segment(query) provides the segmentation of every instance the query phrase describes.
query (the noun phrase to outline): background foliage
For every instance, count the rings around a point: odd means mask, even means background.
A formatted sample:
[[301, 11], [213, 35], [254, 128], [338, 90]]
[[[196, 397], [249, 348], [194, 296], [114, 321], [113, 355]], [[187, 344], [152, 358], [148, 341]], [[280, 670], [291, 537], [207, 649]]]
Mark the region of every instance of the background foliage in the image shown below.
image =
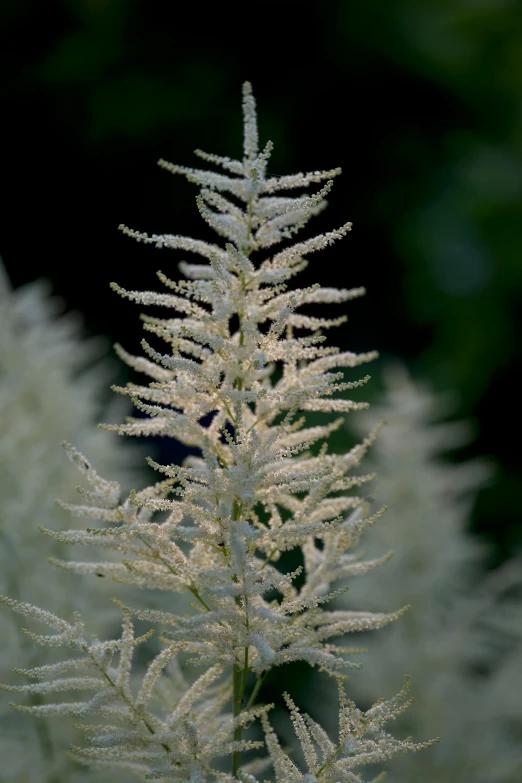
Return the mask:
[[368, 287], [368, 298], [357, 308], [341, 340], [354, 349], [379, 348], [383, 353], [402, 356], [440, 388], [456, 389], [462, 398], [458, 415], [479, 420], [479, 434], [470, 453], [493, 454], [501, 466], [495, 483], [480, 495], [473, 522], [476, 531], [496, 540], [500, 560], [521, 540], [516, 515], [520, 454], [510, 438], [519, 390], [515, 382], [522, 284], [521, 161], [522, 13], [516, 0], [394, 0], [265, 3], [239, 18], [219, 5], [148, 2], [137, 0], [4, 0], [0, 10], [2, 43], [3, 170], [2, 251], [14, 285], [45, 275], [71, 306], [84, 312], [91, 330], [136, 345], [140, 328], [107, 288], [110, 280], [151, 283], [158, 262], [152, 248], [132, 247], [115, 230], [120, 221], [153, 231], [202, 231], [189, 186], [168, 176], [153, 164], [161, 156], [191, 165], [194, 145], [234, 154], [239, 147], [238, 93], [242, 79], [252, 80], [261, 108], [261, 131], [275, 142], [274, 171], [296, 170], [311, 160], [319, 168], [341, 165], [345, 173], [333, 196], [324, 226], [353, 219], [354, 233], [322, 277]]
[[[154, 288], [157, 267], [172, 275], [180, 256], [125, 241], [116, 228], [121, 221], [140, 230], [206, 236], [189, 183], [168, 176], [154, 165], [159, 157], [194, 166], [194, 146], [233, 155], [240, 152], [240, 84], [251, 79], [258, 102], [262, 138], [274, 140], [273, 173], [341, 165], [345, 174], [336, 184], [327, 212], [315, 220], [318, 232], [353, 219], [353, 233], [323, 266], [311, 263], [301, 282], [367, 287], [369, 296], [351, 306], [350, 319], [333, 341], [354, 352], [377, 348], [385, 355], [405, 358], [415, 377], [427, 378], [436, 389], [453, 391], [459, 402], [453, 416], [475, 422], [476, 440], [457, 454], [458, 461], [482, 454], [497, 466], [490, 484], [480, 492], [472, 514], [472, 529], [493, 543], [491, 566], [518, 550], [522, 542], [518, 500], [521, 459], [516, 439], [522, 274], [522, 161], [521, 154], [522, 12], [518, 0], [331, 0], [327, 3], [265, 0], [237, 15], [222, 4], [167, 3], [154, 0], [4, 0], [0, 5], [1, 104], [3, 111], [1, 155], [5, 203], [1, 212], [0, 249], [14, 286], [45, 276], [72, 309], [81, 310], [92, 334], [105, 334], [137, 352], [142, 328], [129, 307], [108, 289], [112, 279], [130, 288]], [[365, 390], [365, 399], [379, 396], [379, 372]]]

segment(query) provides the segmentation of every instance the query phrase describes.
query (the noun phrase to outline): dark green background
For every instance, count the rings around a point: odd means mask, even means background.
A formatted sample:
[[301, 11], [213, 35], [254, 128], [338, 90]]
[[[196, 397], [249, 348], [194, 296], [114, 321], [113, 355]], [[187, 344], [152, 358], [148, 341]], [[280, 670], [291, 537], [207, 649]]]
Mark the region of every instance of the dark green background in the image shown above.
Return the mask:
[[[252, 80], [258, 102], [262, 140], [274, 142], [273, 173], [342, 166], [344, 172], [330, 199], [331, 207], [315, 221], [318, 232], [352, 219], [355, 229], [342, 245], [313, 258], [302, 281], [334, 285], [366, 285], [369, 296], [349, 307], [350, 322], [335, 337], [343, 348], [379, 350], [406, 359], [416, 374], [429, 378], [438, 389], [456, 389], [461, 399], [458, 415], [477, 420], [478, 438], [465, 454], [491, 454], [499, 465], [494, 483], [481, 494], [474, 513], [473, 529], [496, 542], [497, 561], [522, 544], [519, 492], [520, 462], [518, 348], [521, 335], [522, 249], [521, 216], [522, 6], [509, 0], [353, 0], [322, 2], [204, 3], [121, 0], [2, 0], [0, 7], [2, 74], [2, 220], [0, 248], [15, 286], [40, 276], [49, 277], [70, 307], [84, 312], [88, 328], [136, 350], [141, 333], [136, 311], [108, 290], [113, 278], [126, 287], [156, 287], [154, 271], [159, 267], [173, 275], [181, 255], [134, 244], [116, 231], [120, 221], [140, 230], [210, 236], [195, 207], [195, 187], [156, 168], [158, 157], [192, 166], [194, 147], [237, 157], [241, 148], [240, 85], [244, 79]], [[377, 380], [368, 386], [370, 397], [378, 391]]]

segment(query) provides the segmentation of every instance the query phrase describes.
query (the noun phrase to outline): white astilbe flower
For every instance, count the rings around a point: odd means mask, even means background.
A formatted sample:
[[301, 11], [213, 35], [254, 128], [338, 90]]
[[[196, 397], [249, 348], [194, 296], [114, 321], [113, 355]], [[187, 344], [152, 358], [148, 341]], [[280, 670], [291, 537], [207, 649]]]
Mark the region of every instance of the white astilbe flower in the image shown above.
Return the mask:
[[[128, 484], [137, 476], [135, 450], [124, 450], [116, 439], [97, 432], [94, 426], [99, 414], [103, 391], [111, 374], [110, 367], [102, 360], [104, 346], [96, 340], [83, 338], [79, 319], [73, 314], [63, 315], [59, 300], [50, 296], [49, 284], [41, 279], [14, 291], [0, 263], [0, 591], [23, 601], [37, 597], [45, 605], [53, 603], [59, 613], [91, 608], [91, 629], [103, 634], [112, 622], [112, 613], [107, 611], [107, 593], [101, 596], [102, 582], [88, 596], [68, 574], [48, 566], [46, 557], [62, 555], [62, 548], [49, 540], [43, 540], [37, 528], [38, 524], [48, 527], [64, 524], [64, 514], [55, 508], [54, 499], [59, 496], [74, 500], [77, 469], [65, 461], [59, 443], [61, 438], [80, 441], [102, 470], [110, 471]], [[0, 709], [0, 756], [2, 760], [1, 780], [7, 783], [44, 783], [58, 778], [73, 781], [76, 768], [63, 754], [63, 749], [74, 737], [67, 722], [57, 721], [54, 726], [30, 725], [2, 705]], [[13, 615], [3, 612], [0, 616], [0, 634], [2, 641], [0, 676], [5, 681], [15, 661], [19, 667], [29, 667], [34, 661], [34, 649], [19, 635]]]
[[219, 665], [212, 666], [191, 684], [186, 683], [176, 663], [177, 647], [171, 644], [157, 654], [138, 683], [132, 680], [132, 661], [135, 648], [150, 638], [154, 630], [136, 638], [130, 613], [124, 606], [121, 638], [109, 641], [88, 640], [78, 615], [72, 624], [51, 613], [26, 604], [2, 598], [15, 611], [52, 628], [57, 633], [44, 635], [25, 630], [25, 634], [35, 642], [48, 647], [68, 647], [73, 655], [59, 662], [15, 671], [35, 681], [25, 685], [0, 687], [10, 692], [39, 695], [90, 692], [89, 696], [80, 701], [64, 700], [34, 705], [13, 705], [16, 709], [40, 718], [67, 714], [76, 719], [98, 719], [97, 724], [82, 724], [78, 726], [89, 739], [89, 747], [73, 747], [73, 756], [82, 763], [101, 769], [108, 767], [131, 773], [140, 779], [198, 780], [203, 780], [214, 758], [237, 751], [259, 748], [263, 742], [230, 738], [236, 727], [243, 726], [268, 710], [270, 706], [254, 707], [235, 717], [222, 710], [230, 698], [230, 678], [217, 682], [223, 670]]
[[383, 401], [365, 417], [357, 432], [381, 419], [387, 422], [371, 452], [371, 467], [380, 475], [375, 495], [391, 501], [385, 523], [372, 529], [367, 542], [367, 553], [373, 557], [402, 541], [392, 559], [369, 580], [361, 580], [337, 604], [346, 609], [364, 599], [370, 607], [393, 605], [410, 596], [413, 610], [372, 644], [367, 665], [373, 676], [352, 678], [349, 693], [363, 703], [396, 686], [406, 668], [416, 685], [415, 704], [400, 721], [405, 730], [441, 736], [441, 744], [424, 756], [409, 754], [393, 762], [389, 771], [390, 781], [421, 780], [428, 783], [472, 781], [476, 783], [515, 783], [522, 778], [522, 708], [520, 703], [522, 659], [522, 570], [520, 556], [487, 573], [484, 566], [485, 547], [468, 531], [470, 512], [478, 489], [484, 485], [492, 469], [479, 460], [451, 464], [444, 453], [469, 441], [471, 430], [465, 422], [441, 421], [453, 407], [447, 395], [436, 395], [430, 388], [413, 381], [403, 367], [395, 366], [386, 373]]
[[[130, 672], [130, 617], [160, 626], [165, 650], [160, 661], [179, 653], [208, 672], [232, 672], [232, 685], [225, 691], [232, 703], [232, 720], [216, 712], [217, 730], [208, 732], [206, 712], [182, 699], [174, 709], [175, 725], [163, 718], [141, 718], [143, 695], [133, 702], [139, 735], [116, 735], [111, 745], [76, 752], [88, 760], [123, 766], [132, 772], [193, 782], [214, 779], [253, 782], [262, 762], [240, 764], [240, 752], [252, 746], [242, 739], [244, 726], [257, 714], [253, 705], [268, 669], [290, 662], [303, 660], [337, 678], [353, 664], [350, 649], [335, 641], [346, 634], [379, 628], [398, 618], [406, 607], [396, 606], [390, 612], [328, 609], [329, 602], [345, 591], [339, 581], [375, 568], [387, 557], [363, 561], [352, 550], [382, 512], [369, 517], [364, 499], [354, 493], [372, 477], [356, 470], [375, 436], [375, 430], [346, 454], [328, 454], [325, 440], [343, 419], [317, 426], [307, 425], [306, 412], [347, 412], [368, 406], [346, 396], [369, 379], [347, 380], [346, 372], [375, 358], [375, 352], [356, 354], [326, 346], [321, 330], [338, 325], [342, 319], [313, 317], [300, 312], [304, 305], [342, 303], [365, 292], [316, 286], [288, 291], [285, 283], [306, 266], [308, 256], [344, 238], [351, 225], [292, 244], [254, 263], [253, 255], [297, 233], [320, 208], [339, 169], [268, 178], [265, 171], [272, 144], [259, 151], [254, 98], [247, 82], [243, 90], [244, 156], [242, 161], [197, 152], [202, 159], [225, 168], [224, 174], [160, 163], [165, 170], [183, 174], [203, 188], [197, 204], [203, 219], [226, 241], [223, 246], [176, 235], [149, 235], [121, 226], [124, 233], [140, 241], [201, 255], [205, 263], [179, 265], [189, 280], [178, 282], [159, 272], [167, 293], [129, 291], [113, 283], [114, 291], [135, 302], [169, 309], [168, 318], [143, 317], [150, 339], [142, 342], [146, 357], [134, 357], [118, 346], [118, 353], [130, 366], [151, 379], [149, 385], [134, 383], [118, 390], [132, 399], [140, 415], [121, 425], [104, 425], [119, 434], [171, 436], [200, 452], [179, 466], [148, 460], [158, 474], [157, 483], [121, 499], [72, 446], [67, 448], [89, 485], [81, 505], [61, 504], [75, 516], [90, 519], [86, 530], [43, 530], [57, 542], [105, 549], [118, 560], [58, 562], [63, 568], [85, 574], [101, 574], [151, 590], [192, 595], [192, 614], [176, 614], [176, 600], [168, 609], [122, 607], [126, 617], [118, 670], [85, 710], [113, 711], [113, 696]], [[362, 740], [355, 753], [371, 762], [413, 745], [382, 736], [377, 741]], [[342, 700], [343, 727], [369, 720], [378, 727], [387, 713], [383, 703], [364, 717]], [[281, 554], [298, 547], [304, 564], [288, 574], [278, 564]], [[335, 760], [336, 780], [360, 780], [350, 772], [355, 761]], [[327, 181], [311, 196], [287, 197], [272, 194]], [[212, 757], [232, 752], [232, 776], [210, 766]], [[150, 665], [145, 681], [163, 675], [157, 658]], [[58, 640], [71, 642], [72, 626], [65, 627]], [[245, 711], [244, 701], [253, 674], [256, 679]], [[144, 733], [148, 722], [155, 733], [152, 740]], [[167, 345], [158, 351], [158, 337]]]
[[433, 743], [414, 743], [410, 740], [397, 740], [384, 729], [384, 725], [409, 707], [411, 700], [406, 700], [408, 681], [398, 694], [389, 700], [380, 700], [365, 712], [359, 710], [353, 702], [346, 698], [342, 682], [338, 680], [340, 702], [338, 743], [334, 743], [321, 726], [306, 714], [301, 713], [287, 693], [283, 694], [289, 709], [294, 731], [299, 741], [307, 769], [304, 774], [281, 748], [276, 736], [271, 728], [266, 713], [262, 717], [268, 750], [274, 766], [276, 783], [360, 783], [363, 779], [357, 770], [362, 766], [386, 760], [402, 751], [411, 750], [416, 751]]

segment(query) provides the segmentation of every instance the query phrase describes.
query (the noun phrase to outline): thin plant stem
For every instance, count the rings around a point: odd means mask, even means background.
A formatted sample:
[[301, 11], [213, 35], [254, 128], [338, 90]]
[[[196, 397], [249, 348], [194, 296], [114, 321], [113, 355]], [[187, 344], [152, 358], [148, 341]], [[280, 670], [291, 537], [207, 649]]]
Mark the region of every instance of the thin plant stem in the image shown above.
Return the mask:
[[[234, 701], [233, 710], [235, 719], [240, 715], [242, 708], [242, 704], [249, 667], [249, 648], [245, 646], [244, 653], [244, 660], [243, 667], [235, 665], [233, 682], [234, 690]], [[240, 752], [237, 749], [233, 754], [232, 775], [236, 776], [239, 769]], [[243, 726], [239, 725], [235, 727], [233, 737], [234, 741], [241, 741]]]
[[258, 675], [256, 682], [252, 691], [245, 709], [249, 710], [254, 704], [268, 671], [264, 671], [261, 675]]

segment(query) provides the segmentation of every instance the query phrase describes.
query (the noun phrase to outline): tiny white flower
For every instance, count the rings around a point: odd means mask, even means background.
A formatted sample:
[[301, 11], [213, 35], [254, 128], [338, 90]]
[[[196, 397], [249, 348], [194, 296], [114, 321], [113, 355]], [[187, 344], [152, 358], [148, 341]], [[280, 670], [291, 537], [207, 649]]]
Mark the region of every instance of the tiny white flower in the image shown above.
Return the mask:
[[[346, 396], [370, 378], [350, 380], [344, 373], [375, 358], [375, 353], [342, 353], [327, 345], [321, 332], [342, 323], [342, 318], [318, 318], [300, 311], [310, 305], [343, 303], [365, 291], [317, 286], [285, 290], [311, 255], [345, 238], [352, 224], [267, 252], [269, 248], [296, 235], [323, 206], [339, 169], [284, 176], [266, 176], [272, 144], [259, 148], [255, 103], [249, 82], [243, 88], [244, 141], [241, 161], [198, 151], [197, 155], [223, 171], [188, 168], [160, 161], [162, 167], [202, 186], [197, 203], [201, 216], [225, 242], [211, 243], [176, 234], [150, 235], [121, 226], [122, 232], [138, 241], [199, 255], [204, 263], [180, 265], [188, 280], [177, 282], [158, 272], [166, 292], [129, 291], [114, 283], [113, 290], [133, 302], [168, 309], [168, 318], [144, 316], [144, 328], [154, 339], [141, 342], [145, 356], [133, 357], [120, 347], [117, 354], [135, 370], [151, 379], [149, 386], [133, 382], [119, 392], [131, 397], [140, 415], [120, 425], [103, 425], [120, 434], [174, 437], [192, 452], [182, 466], [149, 461], [157, 481], [121, 499], [118, 486], [101, 478], [72, 446], [67, 451], [88, 485], [79, 504], [61, 504], [87, 525], [57, 532], [43, 528], [52, 540], [108, 550], [112, 558], [105, 561], [55, 561], [60, 567], [86, 575], [108, 576], [170, 598], [182, 592], [191, 599], [181, 613], [174, 598], [165, 609], [128, 607], [116, 600], [123, 616], [121, 636], [109, 641], [90, 640], [78, 616], [72, 622], [27, 603], [2, 598], [12, 609], [50, 627], [51, 633], [26, 631], [27, 637], [45, 647], [64, 647], [71, 658], [19, 672], [39, 681], [25, 686], [3, 686], [24, 694], [53, 695], [54, 702], [18, 706], [37, 716], [70, 714], [95, 720], [84, 727], [88, 742], [73, 751], [80, 761], [137, 777], [206, 783], [215, 778], [228, 782], [257, 783], [252, 766], [243, 764], [244, 753], [266, 745], [243, 734], [254, 719], [261, 718], [276, 783], [362, 781], [356, 767], [383, 761], [403, 750], [422, 747], [382, 732], [380, 726], [404, 708], [406, 691], [361, 713], [343, 694], [342, 672], [359, 665], [350, 660], [353, 650], [333, 643], [339, 636], [376, 629], [398, 619], [406, 609], [384, 612], [331, 608], [331, 603], [343, 593], [342, 580], [380, 565], [384, 558], [362, 561], [354, 551], [361, 536], [382, 514], [370, 516], [360, 488], [373, 478], [357, 469], [375, 437], [375, 430], [346, 454], [328, 453], [324, 443], [340, 422], [312, 424], [309, 413], [347, 413], [367, 406]], [[271, 706], [255, 704], [265, 675], [273, 666], [301, 660], [332, 675], [339, 682], [340, 745], [335, 745], [320, 726], [300, 711], [288, 693], [284, 696], [308, 771], [303, 775], [280, 746], [266, 715]], [[303, 563], [287, 573], [281, 566], [285, 553], [299, 548]], [[135, 649], [149, 639], [156, 625], [159, 643], [136, 661]], [[288, 191], [315, 183], [320, 187], [311, 195], [287, 196]], [[186, 681], [176, 656], [199, 668]], [[230, 774], [216, 771], [215, 760], [231, 755]], [[363, 735], [375, 732], [359, 746], [349, 743], [350, 734]], [[153, 628], [136, 637], [133, 618]], [[79, 691], [78, 701], [59, 701], [65, 690]], [[160, 338], [167, 343], [163, 353], [153, 347]]]

